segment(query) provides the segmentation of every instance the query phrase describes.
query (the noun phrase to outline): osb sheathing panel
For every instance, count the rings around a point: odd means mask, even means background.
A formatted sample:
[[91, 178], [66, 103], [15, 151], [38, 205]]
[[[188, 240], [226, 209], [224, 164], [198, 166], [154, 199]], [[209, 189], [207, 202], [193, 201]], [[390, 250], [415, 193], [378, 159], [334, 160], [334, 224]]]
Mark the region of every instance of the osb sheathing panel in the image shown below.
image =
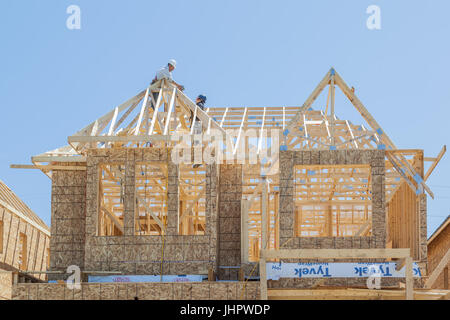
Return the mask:
[[0, 269], [0, 280], [0, 300], [10, 300], [12, 297], [12, 291], [13, 277], [12, 272], [4, 272], [4, 270]]
[[[54, 170], [52, 176], [52, 202], [51, 233], [52, 235], [50, 245], [51, 250], [50, 265], [52, 271], [65, 271], [69, 265], [76, 265], [83, 269], [84, 265], [85, 222], [86, 202], [86, 172], [82, 171], [58, 170]], [[57, 279], [59, 275], [50, 275], [48, 279]]]
[[219, 271], [218, 275], [221, 280], [238, 280], [238, 269], [220, 268], [220, 266], [226, 266], [230, 267], [240, 266], [241, 262], [241, 210], [242, 188], [242, 165], [228, 164], [222, 164], [220, 167], [219, 190], [219, 266]]
[[[327, 150], [323, 151], [280, 151], [280, 200], [279, 204], [280, 220], [280, 244], [285, 248], [306, 248], [310, 249], [329, 248], [334, 248], [338, 249], [347, 248], [384, 248], [386, 243], [385, 186], [385, 154], [383, 150]], [[368, 237], [294, 237], [294, 212], [295, 208], [293, 199], [294, 187], [293, 183], [294, 179], [294, 167], [297, 165], [351, 165], [353, 164], [361, 164], [370, 165], [372, 180], [372, 236]]]
[[[86, 201], [85, 246], [84, 267], [89, 270], [119, 271], [129, 274], [161, 274], [161, 259], [163, 253], [162, 274], [206, 274], [209, 268], [216, 269], [217, 261], [217, 207], [216, 203], [217, 193], [217, 175], [215, 166], [206, 166], [206, 234], [202, 236], [182, 236], [177, 234], [178, 212], [178, 166], [171, 161], [169, 150], [165, 149], [151, 149], [103, 150], [93, 149], [88, 152], [87, 161]], [[162, 252], [162, 236], [138, 236], [134, 234], [135, 190], [135, 167], [137, 162], [166, 161], [168, 166], [168, 211], [167, 232], [164, 238], [164, 252]], [[99, 164], [116, 163], [125, 165], [124, 208], [124, 236], [97, 236], [99, 168]]]
[[[3, 249], [0, 254], [0, 264], [7, 265], [13, 269], [10, 270], [19, 270], [21, 266], [19, 265], [20, 247], [20, 233], [26, 234], [27, 239], [27, 249], [26, 247], [27, 264], [24, 268], [28, 271], [46, 271], [47, 267], [46, 262], [46, 251], [49, 246], [49, 237], [39, 230], [18, 217], [15, 214], [4, 208], [0, 208], [0, 219], [3, 223]], [[46, 276], [45, 274], [32, 274], [31, 276], [37, 279], [44, 280]]]
[[[450, 247], [450, 225], [447, 226], [430, 244], [428, 248], [428, 258], [429, 274], [431, 274], [437, 266], [444, 256]], [[436, 281], [432, 287], [438, 289], [450, 288], [450, 283], [448, 275], [447, 277], [447, 288], [445, 285], [444, 280], [445, 278], [444, 273], [446, 270], [443, 270], [439, 275]], [[447, 273], [450, 268], [450, 262], [447, 264]]]
[[428, 240], [427, 233], [427, 198], [426, 194], [422, 194], [418, 196], [419, 200], [419, 229], [420, 227], [419, 233], [420, 243], [419, 247], [420, 255], [420, 261], [422, 261], [425, 266], [425, 270], [427, 270], [427, 266], [426, 268], [428, 254], [427, 241]]
[[[358, 278], [355, 277], [351, 278], [282, 278], [278, 280], [268, 280], [268, 288], [313, 288], [321, 286], [326, 287], [348, 287], [367, 288], [367, 278]], [[381, 278], [380, 285], [382, 287], [399, 287], [399, 282], [405, 284], [405, 278]], [[414, 288], [423, 288], [424, 284], [424, 279], [414, 278]]]
[[259, 300], [259, 282], [202, 282], [200, 283], [81, 283], [81, 289], [70, 289], [64, 284], [40, 284], [24, 283], [13, 285], [12, 300], [127, 300], [132, 300], [136, 299], [143, 300], [250, 300]]

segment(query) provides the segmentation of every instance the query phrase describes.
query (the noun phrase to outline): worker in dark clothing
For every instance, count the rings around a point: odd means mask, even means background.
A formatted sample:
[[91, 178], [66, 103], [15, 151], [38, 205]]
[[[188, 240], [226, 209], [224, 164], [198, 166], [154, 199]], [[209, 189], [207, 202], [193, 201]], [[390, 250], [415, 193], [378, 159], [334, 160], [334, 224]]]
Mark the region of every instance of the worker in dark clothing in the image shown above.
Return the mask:
[[206, 96], [202, 95], [199, 95], [196, 100], [196, 105], [200, 107], [203, 111], [204, 109], [204, 107], [207, 99]]
[[[198, 135], [202, 133], [202, 124], [199, 118], [197, 116], [194, 122], [193, 121], [194, 115], [192, 111], [191, 112], [191, 116], [190, 121], [192, 126], [194, 126], [194, 130], [193, 131], [194, 135]], [[206, 99], [206, 96], [202, 95], [199, 95], [196, 99], [196, 104], [203, 112], [205, 108]], [[194, 146], [197, 146], [201, 144], [201, 141], [194, 141]], [[199, 164], [194, 164], [193, 167], [194, 169], [199, 167], [201, 165]]]
[[[202, 95], [199, 95], [196, 99], [196, 104], [203, 112], [205, 108], [206, 99], [207, 100], [206, 96]], [[191, 115], [190, 120], [191, 124], [193, 120], [193, 113], [191, 110]], [[201, 120], [197, 117], [196, 116], [196, 121], [200, 121]]]

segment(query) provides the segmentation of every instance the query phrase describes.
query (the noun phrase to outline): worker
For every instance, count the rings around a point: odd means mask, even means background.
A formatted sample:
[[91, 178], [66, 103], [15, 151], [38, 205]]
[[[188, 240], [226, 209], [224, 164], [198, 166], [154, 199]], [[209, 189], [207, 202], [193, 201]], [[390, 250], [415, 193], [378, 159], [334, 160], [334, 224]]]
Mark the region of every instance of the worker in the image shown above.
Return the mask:
[[[196, 104], [203, 112], [205, 108], [206, 99], [207, 100], [206, 96], [200, 94], [196, 99]], [[193, 120], [193, 113], [191, 110], [191, 115], [190, 120], [191, 124]], [[200, 121], [200, 120], [197, 116], [196, 119], [196, 123]]]
[[199, 95], [196, 99], [196, 105], [198, 106], [204, 111], [206, 100], [207, 100], [206, 96], [202, 95]]
[[[197, 116], [195, 120], [193, 123], [194, 117], [192, 110], [190, 119], [191, 125], [195, 126], [193, 131], [194, 135], [198, 135], [202, 133], [202, 125], [200, 120]], [[203, 95], [199, 95], [196, 99], [196, 105], [203, 111], [204, 111], [207, 98]], [[201, 144], [201, 141], [197, 140], [194, 141], [194, 146], [197, 146]], [[201, 165], [199, 164], [194, 164], [193, 167], [194, 169], [199, 167]]]
[[[166, 79], [170, 82], [174, 84], [179, 90], [183, 91], [184, 87], [173, 80], [172, 72], [176, 67], [176, 62], [173, 58], [168, 62], [167, 66], [161, 68], [157, 73], [151, 83], [152, 84], [162, 79]], [[152, 92], [153, 96], [155, 103], [156, 103], [158, 96], [158, 92]], [[153, 102], [152, 104], [152, 108], [154, 109]]]
[[166, 79], [177, 86], [179, 90], [183, 91], [184, 90], [184, 86], [180, 85], [173, 80], [172, 72], [176, 67], [176, 62], [173, 58], [168, 62], [167, 66], [161, 68], [157, 73], [155, 77], [152, 82], [152, 84], [162, 79]]

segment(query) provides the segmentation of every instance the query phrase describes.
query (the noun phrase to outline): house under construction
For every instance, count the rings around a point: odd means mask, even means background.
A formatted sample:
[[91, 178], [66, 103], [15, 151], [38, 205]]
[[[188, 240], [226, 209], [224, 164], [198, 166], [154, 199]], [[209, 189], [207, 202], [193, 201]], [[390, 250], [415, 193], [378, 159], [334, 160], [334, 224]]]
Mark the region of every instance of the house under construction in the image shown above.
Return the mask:
[[[425, 157], [423, 150], [398, 148], [336, 71], [331, 68], [302, 106], [282, 107], [235, 107], [201, 109], [171, 83], [160, 80], [68, 138], [69, 145], [32, 157], [33, 166], [12, 165], [16, 168], [38, 168], [52, 179], [52, 206], [50, 280], [66, 279], [68, 266], [79, 266], [83, 275], [81, 289], [71, 290], [61, 284], [15, 284], [14, 299], [146, 299], [245, 299], [333, 297], [373, 298], [426, 298], [427, 260], [427, 196], [435, 197], [426, 182], [445, 152], [445, 147], [437, 157]], [[340, 262], [369, 263], [392, 261], [406, 273], [400, 277], [382, 277], [382, 290], [370, 291], [356, 288], [366, 288], [367, 277], [292, 277], [268, 278], [268, 268], [260, 268], [271, 263], [336, 263]], [[186, 283], [90, 283], [89, 275], [119, 275], [205, 275], [209, 281]], [[365, 125], [339, 119], [335, 112], [335, 87], [341, 90], [360, 114]], [[327, 95], [325, 106], [312, 106], [321, 92]], [[432, 297], [445, 296], [448, 292], [442, 291]], [[419, 271], [413, 276], [413, 261]]]
[[0, 180], [0, 300], [10, 300], [12, 297], [12, 288], [14, 282], [32, 283], [42, 283], [47, 281], [46, 271], [48, 267], [50, 259], [49, 251], [50, 239], [50, 229], [4, 182]]

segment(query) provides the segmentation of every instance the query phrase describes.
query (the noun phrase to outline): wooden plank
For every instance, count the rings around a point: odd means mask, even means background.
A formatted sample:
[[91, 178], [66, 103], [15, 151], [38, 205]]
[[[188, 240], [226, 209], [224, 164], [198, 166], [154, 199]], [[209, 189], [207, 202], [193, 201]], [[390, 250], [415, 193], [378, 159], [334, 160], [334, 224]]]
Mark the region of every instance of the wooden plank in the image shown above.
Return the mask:
[[429, 177], [433, 171], [444, 155], [446, 151], [446, 145], [444, 145], [437, 157], [426, 173], [424, 177], [425, 182]]
[[[386, 289], [376, 290], [352, 288], [333, 288], [331, 289], [269, 289], [268, 292], [269, 300], [328, 300], [332, 299], [345, 300], [381, 300], [395, 300], [404, 299], [406, 295], [406, 291], [396, 289], [392, 290]], [[443, 299], [450, 294], [450, 292], [433, 290], [424, 291], [420, 289], [416, 289], [414, 293], [414, 299], [421, 300], [434, 300]]]
[[[86, 162], [87, 157], [85, 156], [76, 155], [70, 156], [55, 156], [42, 155], [38, 156], [34, 156], [31, 158], [32, 162]], [[86, 138], [90, 138], [88, 135]]]
[[347, 119], [346, 121], [346, 125], [350, 136], [353, 141], [355, 148], [358, 149], [358, 144], [355, 137], [352, 129]]
[[161, 88], [159, 92], [158, 97], [156, 102], [155, 103], [152, 95], [151, 97], [154, 104], [154, 109], [150, 127], [148, 131], [148, 134], [151, 135], [153, 134], [155, 126], [155, 124], [158, 124], [159, 129], [162, 133], [161, 124], [159, 123], [158, 114], [161, 103], [163, 94], [163, 89]]
[[268, 224], [268, 212], [267, 208], [268, 200], [268, 189], [267, 180], [264, 176], [263, 179], [262, 183], [261, 212], [261, 236], [262, 234], [261, 243], [261, 249], [264, 250], [267, 248], [268, 239], [269, 239], [267, 234]]
[[331, 134], [331, 142], [332, 146], [335, 146], [335, 86], [334, 73], [330, 78], [330, 83], [331, 103], [331, 107], [330, 105], [331, 113], [330, 130]]
[[283, 259], [327, 259], [331, 258], [342, 259], [375, 258], [373, 259], [384, 258], [403, 258], [410, 257], [410, 249], [403, 248], [387, 249], [380, 248], [378, 249], [292, 249], [262, 250], [261, 255], [267, 259], [274, 259], [278, 258]]
[[406, 260], [404, 257], [403, 259], [399, 259], [396, 263], [396, 265], [395, 270], [398, 271], [402, 269], [406, 264]]
[[[418, 175], [423, 178], [423, 173], [419, 175], [416, 171], [404, 156], [400, 154], [398, 155], [393, 156], [393, 154], [389, 154], [394, 158], [402, 165], [406, 168], [411, 177], [416, 177], [414, 176]], [[423, 180], [419, 183], [416, 184], [421, 185], [427, 191], [430, 196], [434, 199], [434, 195], [430, 188], [425, 184], [424, 180]], [[387, 151], [386, 154], [391, 153], [390, 151]]]
[[87, 166], [68, 166], [48, 165], [28, 165], [12, 164], [11, 163], [10, 168], [17, 169], [30, 169], [51, 170], [63, 170], [78, 171], [82, 171], [86, 170]]
[[[334, 76], [336, 83], [351, 102], [354, 106], [360, 113], [363, 118], [364, 118], [374, 131], [377, 131], [380, 138], [385, 144], [393, 149], [397, 149], [393, 142], [386, 133], [376, 121], [368, 111], [362, 103], [356, 96], [353, 91], [349, 88], [342, 78], [336, 72]], [[398, 156], [401, 163], [406, 166], [408, 170], [412, 170], [409, 164], [405, 158], [400, 154]], [[435, 197], [427, 185], [422, 180], [421, 184], [433, 199]], [[414, 177], [416, 173], [413, 168], [412, 171], [411, 176]]]
[[446, 253], [433, 271], [427, 280], [425, 284], [426, 289], [427, 288], [431, 288], [434, 284], [444, 269], [448, 264], [450, 261], [450, 249], [448, 249]]
[[[178, 90], [177, 91], [177, 97], [193, 112], [195, 108], [195, 103], [190, 100], [184, 93]], [[200, 109], [199, 108], [197, 115], [197, 117], [201, 120], [202, 124], [205, 129], [209, 122], [210, 116], [211, 115], [206, 114], [206, 112]], [[226, 135], [227, 135], [226, 131], [215, 121], [213, 120], [211, 123], [211, 127], [213, 127], [218, 130], [221, 134]]]
[[386, 152], [386, 155], [387, 157], [390, 161], [399, 174], [400, 174], [405, 181], [411, 188], [415, 193], [417, 189], [414, 185], [408, 178], [406, 175], [398, 165], [395, 160], [393, 156], [390, 153]]
[[144, 135], [122, 136], [74, 136], [68, 137], [69, 141], [73, 142], [77, 141], [78, 142], [141, 142], [164, 141], [170, 141], [170, 135], [166, 134], [161, 135], [157, 134], [152, 135]]
[[106, 207], [102, 206], [101, 205], [101, 210], [106, 213], [109, 218], [110, 218], [113, 223], [122, 233], [124, 236], [124, 229], [123, 225], [117, 218], [114, 214], [109, 211]]
[[148, 99], [148, 97], [150, 93], [150, 88], [147, 88], [144, 99], [139, 115], [136, 126], [134, 130], [134, 135], [139, 135], [140, 131], [140, 128], [144, 114], [146, 110]]
[[305, 102], [298, 110], [295, 115], [289, 122], [287, 125], [287, 129], [290, 131], [294, 128], [302, 117], [304, 113], [312, 104], [317, 98], [329, 82], [330, 81], [331, 69], [320, 82], [310, 95]]
[[144, 207], [147, 213], [149, 213], [160, 227], [162, 231], [165, 231], [165, 229], [164, 225], [161, 220], [157, 217], [147, 205], [143, 199], [139, 196], [138, 192], [136, 192], [136, 197], [138, 200]]
[[114, 111], [114, 114], [110, 124], [110, 129], [109, 127], [108, 135], [111, 136], [114, 132], [116, 124], [118, 113], [118, 107], [116, 107]]
[[370, 231], [370, 226], [371, 224], [369, 220], [367, 221], [362, 225], [361, 225], [360, 229], [356, 232], [354, 236], [357, 237], [355, 236], [360, 236], [365, 235], [368, 231], [369, 229]]
[[214, 270], [211, 266], [208, 270], [208, 281], [214, 281], [216, 280], [214, 274]]
[[[121, 125], [133, 110], [135, 109], [139, 102], [139, 100], [135, 102], [128, 108], [128, 109], [121, 117], [117, 122], [115, 126], [114, 130]], [[120, 113], [120, 110], [119, 111]]]
[[[113, 117], [115, 110], [114, 108], [113, 110], [109, 112], [103, 116], [99, 118], [87, 126], [76, 133], [73, 135], [85, 135], [89, 133], [92, 129], [94, 127], [95, 123], [100, 124], [108, 121]], [[129, 106], [131, 104], [139, 100], [144, 96], [145, 92], [145, 89], [138, 94], [125, 102], [117, 107], [119, 113]]]
[[247, 118], [248, 112], [247, 114], [248, 108], [245, 108], [242, 118], [237, 138], [236, 143], [233, 149], [233, 155], [235, 155], [238, 149], [240, 143], [242, 132], [244, 128], [245, 122]]
[[220, 123], [220, 127], [223, 127], [224, 122], [226, 118], [228, 112], [228, 108], [226, 108], [223, 114], [223, 115], [222, 119]]
[[[50, 236], [50, 230], [45, 228], [28, 217], [24, 214], [14, 208], [7, 203], [0, 199], [0, 205], [16, 215], [19, 218], [23, 220], [39, 230], [48, 236]], [[12, 223], [12, 219], [11, 217], [11, 221]]]
[[[375, 132], [379, 129], [382, 130], [382, 128], [365, 107], [355, 94], [347, 85], [336, 71], [334, 77], [336, 83], [338, 86], [363, 117], [372, 128]], [[380, 136], [384, 137], [388, 145], [392, 147], [392, 149], [397, 149], [392, 141], [383, 130], [383, 134]]]
[[169, 130], [170, 121], [171, 119], [172, 113], [174, 109], [174, 105], [176, 94], [176, 87], [174, 87], [172, 91], [171, 99], [169, 104], [167, 116], [163, 134], [166, 135], [168, 134]]
[[260, 258], [259, 266], [260, 270], [260, 296], [261, 300], [268, 300], [267, 280], [267, 273], [266, 266], [266, 262], [265, 258]]
[[406, 268], [406, 272], [405, 270], [406, 276], [406, 300], [412, 300], [414, 299], [413, 292], [413, 262], [411, 257], [409, 256], [405, 258]]
[[260, 131], [258, 145], [257, 154], [261, 154], [260, 153], [262, 149], [263, 137], [264, 130], [264, 126], [266, 117], [266, 108], [264, 108], [263, 113], [263, 117], [262, 119]]
[[190, 130], [190, 134], [193, 135], [194, 133], [195, 124], [196, 124], [197, 109], [198, 109], [200, 108], [196, 105], [192, 119], [191, 127]]

